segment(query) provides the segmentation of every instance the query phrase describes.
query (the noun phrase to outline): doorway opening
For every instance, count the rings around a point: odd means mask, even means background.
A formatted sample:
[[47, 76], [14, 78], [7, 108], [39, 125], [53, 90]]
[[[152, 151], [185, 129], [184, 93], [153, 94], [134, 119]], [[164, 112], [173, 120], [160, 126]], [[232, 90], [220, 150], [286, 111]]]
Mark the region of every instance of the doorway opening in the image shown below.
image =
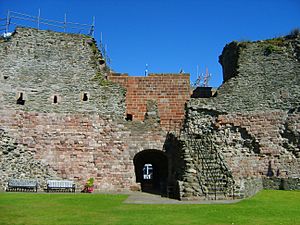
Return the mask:
[[136, 177], [136, 182], [141, 183], [141, 187], [143, 192], [153, 193], [156, 194], [165, 195], [167, 191], [168, 167], [168, 161], [167, 157], [164, 152], [157, 150], [144, 150], [144, 151], [137, 153], [134, 158], [135, 173]]

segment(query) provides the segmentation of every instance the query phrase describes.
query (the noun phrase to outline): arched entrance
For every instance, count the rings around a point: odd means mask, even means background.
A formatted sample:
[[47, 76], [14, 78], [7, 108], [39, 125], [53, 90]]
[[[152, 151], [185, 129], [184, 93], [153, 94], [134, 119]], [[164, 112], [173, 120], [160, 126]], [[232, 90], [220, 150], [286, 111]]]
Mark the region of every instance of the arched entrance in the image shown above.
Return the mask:
[[166, 194], [166, 189], [168, 174], [168, 161], [167, 157], [164, 152], [157, 150], [144, 150], [144, 151], [137, 153], [133, 159], [135, 168], [136, 182], [141, 183], [142, 191], [147, 192], [159, 194]]

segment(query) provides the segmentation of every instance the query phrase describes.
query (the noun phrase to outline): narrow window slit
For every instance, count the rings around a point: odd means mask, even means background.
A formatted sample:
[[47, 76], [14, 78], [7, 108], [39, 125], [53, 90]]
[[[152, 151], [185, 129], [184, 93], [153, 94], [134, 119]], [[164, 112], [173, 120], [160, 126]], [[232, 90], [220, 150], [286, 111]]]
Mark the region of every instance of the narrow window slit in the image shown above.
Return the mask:
[[53, 103], [56, 104], [58, 103], [58, 99], [56, 95], [53, 97]]
[[16, 103], [20, 105], [24, 105], [25, 104], [25, 100], [23, 98], [23, 93], [21, 93], [23, 92], [19, 93], [19, 97], [17, 98], [17, 102]]
[[88, 101], [88, 95], [89, 94], [85, 93], [83, 95], [82, 101]]

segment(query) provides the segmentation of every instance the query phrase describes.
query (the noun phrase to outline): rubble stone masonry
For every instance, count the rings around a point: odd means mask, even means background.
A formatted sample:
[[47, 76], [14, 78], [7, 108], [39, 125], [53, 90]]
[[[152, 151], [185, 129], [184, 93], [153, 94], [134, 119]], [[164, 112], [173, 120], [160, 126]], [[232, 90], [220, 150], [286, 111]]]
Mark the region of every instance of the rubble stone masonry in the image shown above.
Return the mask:
[[[3, 150], [0, 154], [2, 169], [0, 175], [2, 188], [6, 185], [5, 181], [12, 177], [23, 177], [33, 176], [39, 180], [42, 188], [46, 179], [71, 179], [76, 181], [79, 190], [82, 186], [89, 177], [95, 177], [95, 189], [102, 191], [120, 191], [129, 190], [136, 186], [133, 161], [135, 154], [143, 150], [150, 149], [163, 149], [165, 138], [165, 133], [158, 128], [144, 126], [139, 123], [132, 123], [114, 120], [110, 117], [106, 117], [90, 114], [66, 114], [29, 112], [10, 110], [1, 110], [0, 114], [1, 129], [5, 130], [7, 139], [9, 137], [17, 148], [22, 148], [23, 152], [10, 154], [10, 151], [14, 151], [14, 148], [6, 150], [7, 144], [1, 142], [1, 146]], [[42, 168], [51, 170], [53, 174], [47, 174], [35, 173], [35, 166], [25, 166], [28, 164], [32, 164], [34, 160], [39, 163]], [[19, 165], [17, 160], [23, 158], [23, 165]], [[26, 154], [30, 154], [31, 158], [26, 157]]]
[[105, 191], [130, 190], [137, 187], [134, 169], [133, 160], [136, 153], [149, 149], [163, 150], [166, 132], [162, 131], [158, 124], [149, 124], [136, 121], [128, 122], [124, 120], [125, 114], [125, 98], [126, 90], [119, 85], [105, 80], [107, 69], [102, 57], [96, 46], [95, 40], [87, 36], [24, 28], [18, 28], [8, 40], [1, 39], [0, 48], [0, 129], [1, 133], [0, 142], [1, 149], [0, 156], [1, 167], [0, 172], [0, 186], [4, 189], [9, 178], [37, 178], [40, 182], [40, 188], [44, 188], [45, 179], [70, 179], [75, 181], [79, 190], [89, 177], [95, 177], [96, 190]]
[[[202, 181], [194, 178], [204, 177], [206, 164], [224, 176], [218, 175], [219, 179], [234, 180], [230, 183], [224, 182], [218, 185], [223, 188], [223, 197], [242, 197], [251, 195], [265, 186], [271, 188], [299, 189], [300, 163], [299, 157], [300, 145], [300, 60], [300, 35], [296, 34], [264, 41], [239, 43], [235, 42], [226, 45], [220, 57], [220, 62], [223, 68], [224, 82], [212, 99], [191, 99], [187, 106], [186, 121], [181, 137], [182, 145], [186, 145], [193, 156], [185, 156], [185, 176], [178, 180], [182, 180], [181, 197], [190, 198], [194, 196], [211, 198], [218, 190], [211, 187], [209, 179]], [[223, 159], [223, 170], [220, 170], [220, 162], [210, 159], [196, 160], [199, 155], [195, 149], [199, 140], [203, 143], [202, 149], [209, 149], [211, 156]], [[191, 169], [198, 170], [199, 171], [192, 175], [188, 173]], [[277, 186], [280, 179], [288, 185]]]
[[[25, 28], [18, 28], [9, 39], [0, 39], [0, 189], [4, 189], [9, 178], [35, 178], [39, 180], [41, 191], [47, 179], [70, 179], [75, 181], [79, 190], [88, 178], [94, 177], [96, 191], [109, 191], [140, 190], [136, 175], [135, 164], [147, 163], [147, 156], [163, 171], [156, 171], [158, 176], [155, 185], [168, 195], [182, 199], [216, 199], [241, 198], [253, 195], [263, 188], [288, 189], [300, 189], [300, 36], [296, 34], [270, 40], [254, 42], [233, 42], [225, 46], [220, 59], [223, 70], [224, 82], [212, 98], [190, 98], [189, 74], [151, 74], [145, 77], [132, 77], [122, 74], [111, 74], [93, 38], [82, 35], [69, 34]], [[150, 154], [143, 155], [144, 150]]]

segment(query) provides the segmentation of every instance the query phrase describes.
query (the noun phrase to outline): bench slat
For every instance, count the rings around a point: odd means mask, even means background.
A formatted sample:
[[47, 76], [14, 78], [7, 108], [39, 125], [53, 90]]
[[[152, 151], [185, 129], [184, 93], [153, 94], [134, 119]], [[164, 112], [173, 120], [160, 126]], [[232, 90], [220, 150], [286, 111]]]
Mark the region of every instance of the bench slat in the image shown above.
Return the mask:
[[47, 191], [51, 190], [52, 189], [72, 189], [73, 192], [75, 192], [75, 185], [74, 181], [66, 180], [47, 180]]
[[21, 190], [35, 189], [36, 193], [38, 188], [38, 184], [37, 180], [31, 179], [10, 179], [8, 182], [8, 186], [7, 191], [11, 191], [12, 190], [16, 191]]

